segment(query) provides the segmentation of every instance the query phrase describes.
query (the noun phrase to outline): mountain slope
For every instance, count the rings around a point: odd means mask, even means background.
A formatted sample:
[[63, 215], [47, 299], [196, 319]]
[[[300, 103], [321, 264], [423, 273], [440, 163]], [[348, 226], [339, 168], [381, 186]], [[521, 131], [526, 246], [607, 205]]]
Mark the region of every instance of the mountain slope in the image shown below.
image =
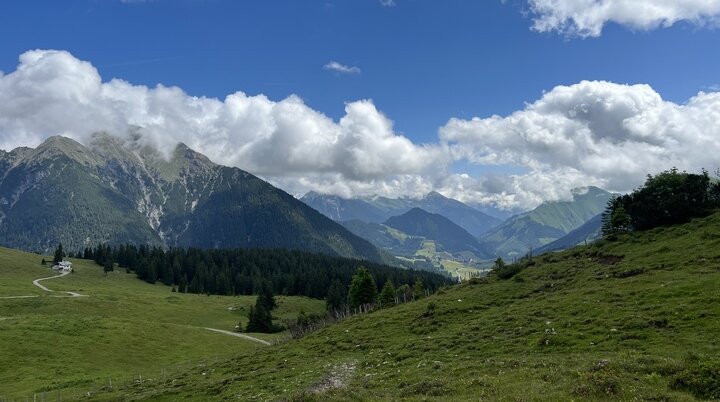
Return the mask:
[[325, 195], [314, 192], [309, 192], [303, 196], [300, 200], [330, 218], [339, 222], [357, 220], [367, 222], [379, 223], [387, 219], [387, 212], [377, 207], [366, 201], [359, 199], [345, 199], [341, 197], [332, 195]]
[[496, 255], [505, 258], [513, 258], [522, 256], [529, 252], [563, 237], [571, 231], [581, 226], [604, 210], [608, 200], [613, 195], [595, 186], [574, 191], [573, 201], [547, 202], [528, 212], [514, 216], [478, 239], [481, 245], [489, 250], [495, 250]]
[[602, 224], [601, 220], [602, 214], [598, 214], [581, 226], [562, 237], [548, 244], [537, 249], [538, 254], [551, 251], [557, 251], [567, 249], [582, 244], [587, 241], [591, 242], [597, 240], [602, 237], [601, 232], [601, 228]]
[[459, 201], [444, 196], [434, 191], [424, 197], [417, 199], [406, 197], [394, 199], [383, 197], [379, 197], [359, 199], [348, 199], [331, 195], [324, 195], [313, 192], [306, 194], [301, 200], [325, 215], [337, 221], [358, 220], [375, 223], [381, 223], [393, 216], [401, 215], [413, 208], [419, 208], [432, 213], [441, 214], [463, 228], [474, 236], [478, 236], [488, 231], [501, 223], [501, 220], [488, 215]]
[[357, 220], [345, 221], [340, 223], [355, 235], [367, 240], [372, 244], [379, 248], [386, 250], [393, 255], [404, 256], [414, 256], [422, 246], [424, 238], [416, 236], [411, 236], [396, 229], [382, 224], [365, 222]]
[[22, 149], [0, 155], [2, 179], [0, 183], [0, 244], [27, 250], [49, 251], [60, 241], [69, 250], [76, 250], [102, 242], [114, 244], [129, 242], [139, 244], [212, 248], [248, 247], [297, 249], [347, 257], [362, 258], [378, 262], [390, 262], [391, 258], [370, 244], [288, 194], [242, 170], [214, 164], [204, 156], [180, 144], [171, 155], [165, 156], [151, 149], [133, 144], [125, 144], [106, 134], [98, 134], [87, 147], [64, 137], [51, 137], [34, 150]]
[[[495, 276], [472, 280], [423, 300], [350, 318], [298, 339], [253, 353], [240, 353], [221, 362], [184, 369], [149, 383], [132, 382], [96, 395], [99, 400], [129, 399], [134, 400], [383, 400], [537, 400], [560, 401], [654, 400], [694, 401], [704, 387], [718, 387], [720, 312], [716, 290], [720, 288], [720, 237], [720, 213], [683, 225], [624, 236], [617, 242], [603, 242], [557, 254], [548, 254], [534, 259], [535, 265], [518, 273], [512, 280], [502, 280]], [[321, 386], [340, 379], [338, 387]]]
[[439, 251], [446, 251], [452, 253], [467, 251], [475, 253], [482, 258], [485, 254], [475, 238], [465, 230], [442, 215], [430, 213], [419, 208], [414, 208], [404, 214], [390, 218], [383, 224], [389, 227], [394, 228], [412, 236], [419, 236], [435, 241]]

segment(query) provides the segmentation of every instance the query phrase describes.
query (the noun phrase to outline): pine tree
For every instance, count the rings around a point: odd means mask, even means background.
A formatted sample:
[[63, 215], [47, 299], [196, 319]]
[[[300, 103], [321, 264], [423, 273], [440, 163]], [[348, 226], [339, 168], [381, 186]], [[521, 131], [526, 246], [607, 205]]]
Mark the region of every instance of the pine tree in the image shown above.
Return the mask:
[[346, 297], [345, 287], [341, 284], [339, 280], [335, 279], [331, 284], [328, 290], [326, 301], [326, 307], [329, 312], [340, 311], [344, 310], [346, 303], [347, 295]]
[[415, 282], [414, 287], [413, 296], [415, 300], [420, 299], [425, 297], [425, 290], [421, 279], [418, 277]]
[[365, 267], [359, 267], [357, 273], [352, 277], [352, 281], [349, 290], [349, 302], [352, 307], [356, 307], [367, 304], [371, 304], [375, 301], [377, 294], [377, 287], [374, 279], [370, 272]]
[[65, 254], [63, 250], [63, 247], [61, 243], [59, 243], [54, 253], [53, 264], [53, 265], [57, 265], [58, 263], [62, 261], [65, 256]]
[[246, 332], [270, 333], [273, 332], [272, 315], [264, 306], [258, 297], [254, 308], [251, 306], [248, 323], [246, 328]]
[[114, 270], [114, 263], [110, 260], [106, 260], [103, 264], [103, 269], [105, 274]]
[[395, 303], [395, 294], [396, 290], [391, 280], [387, 280], [384, 285], [378, 299], [381, 304], [381, 306], [385, 308], [393, 306]]
[[262, 281], [258, 297], [257, 299], [258, 303], [262, 304], [265, 310], [269, 312], [276, 308], [277, 304], [273, 294], [272, 290], [268, 281]]

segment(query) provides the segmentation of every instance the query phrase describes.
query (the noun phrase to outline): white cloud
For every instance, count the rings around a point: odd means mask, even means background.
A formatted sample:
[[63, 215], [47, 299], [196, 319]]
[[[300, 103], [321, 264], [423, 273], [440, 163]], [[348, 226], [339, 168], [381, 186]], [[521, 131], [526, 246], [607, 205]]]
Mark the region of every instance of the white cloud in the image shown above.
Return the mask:
[[572, 36], [591, 37], [600, 36], [605, 24], [612, 22], [634, 29], [645, 30], [671, 26], [680, 21], [685, 21], [698, 25], [715, 24], [720, 16], [720, 0], [528, 0], [531, 13], [534, 15], [533, 29], [542, 32], [555, 31]]
[[569, 190], [574, 187], [593, 184], [615, 191], [629, 191], [641, 184], [647, 173], [653, 174], [674, 166], [691, 171], [698, 171], [703, 167], [714, 171], [720, 164], [716, 157], [720, 150], [720, 93], [700, 93], [683, 105], [665, 101], [648, 85], [621, 85], [609, 82], [585, 81], [571, 86], [559, 86], [543, 95], [541, 99], [506, 117], [494, 116], [469, 120], [451, 119], [440, 131], [442, 140], [448, 143], [456, 159], [466, 159], [479, 164], [507, 164], [525, 166], [531, 173], [502, 178], [501, 188], [506, 188], [529, 204], [533, 198], [546, 199], [569, 194]]
[[[189, 96], [179, 88], [160, 86], [150, 88], [115, 79], [104, 83], [94, 66], [62, 51], [37, 50], [24, 53], [16, 70], [0, 76], [0, 148], [9, 149], [19, 146], [36, 146], [50, 135], [62, 134], [86, 143], [92, 134], [102, 130], [121, 137], [140, 127], [141, 140], [167, 153], [181, 141], [217, 162], [238, 167], [261, 176], [297, 196], [311, 189], [346, 196], [420, 196], [432, 190], [466, 201], [489, 203], [508, 208], [530, 208], [545, 200], [568, 198], [573, 187], [596, 185], [615, 191], [629, 191], [641, 183], [647, 173], [656, 173], [674, 166], [696, 172], [703, 167], [713, 171], [720, 167], [720, 92], [701, 92], [684, 104], [668, 103], [648, 85], [621, 85], [608, 82], [582, 82], [576, 85], [556, 87], [525, 108], [507, 116], [493, 116], [468, 120], [452, 118], [441, 128], [438, 143], [419, 145], [394, 131], [393, 123], [369, 100], [346, 103], [344, 116], [336, 121], [307, 106], [297, 95], [274, 101], [262, 95], [250, 96], [240, 91], [221, 99]], [[517, 173], [469, 174], [449, 172], [454, 160], [481, 165], [514, 166]]]
[[153, 88], [131, 84], [118, 78], [103, 83], [98, 72], [90, 63], [76, 59], [69, 52], [36, 50], [24, 53], [16, 70], [0, 78], [0, 148], [8, 149], [23, 145], [35, 146], [48, 136], [61, 134], [86, 142], [93, 132], [106, 131], [119, 136], [127, 135], [133, 127], [141, 127], [142, 140], [168, 153], [180, 141], [220, 163], [235, 166], [266, 177], [309, 177], [315, 175], [336, 175], [337, 180], [364, 181], [392, 180], [395, 175], [421, 174], [429, 170], [442, 169], [450, 162], [448, 150], [437, 144], [431, 146], [417, 145], [393, 131], [393, 122], [381, 113], [369, 99], [348, 103], [345, 108], [346, 114], [337, 122], [310, 108], [297, 95], [275, 102], [262, 95], [252, 96], [239, 92], [227, 96], [224, 100], [189, 96], [179, 88], [160, 86]]
[[360, 74], [362, 70], [358, 67], [345, 65], [335, 61], [332, 61], [326, 64], [322, 67], [327, 70], [333, 71], [337, 73], [346, 74]]
[[381, 5], [385, 7], [392, 7], [396, 6], [396, 2], [393, 0], [379, 0]]

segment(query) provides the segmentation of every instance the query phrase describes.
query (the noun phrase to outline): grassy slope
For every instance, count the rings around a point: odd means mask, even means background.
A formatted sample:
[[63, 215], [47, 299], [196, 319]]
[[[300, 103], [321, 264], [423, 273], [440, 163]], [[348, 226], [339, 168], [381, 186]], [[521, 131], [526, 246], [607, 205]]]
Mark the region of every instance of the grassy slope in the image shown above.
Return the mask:
[[[110, 377], [116, 382], [135, 376], [155, 376], [162, 370], [176, 370], [178, 366], [185, 366], [241, 353], [253, 353], [264, 346], [237, 338], [208, 331], [201, 327], [232, 330], [239, 321], [246, 322], [245, 314], [254, 297], [203, 296], [171, 293], [167, 286], [147, 284], [122, 271], [104, 275], [101, 268], [89, 261], [73, 260], [76, 272], [63, 278], [43, 282], [49, 289], [78, 291], [89, 296], [82, 298], [55, 298], [32, 285], [32, 279], [54, 275], [53, 271], [40, 265], [41, 256], [0, 248], [0, 296], [40, 295], [31, 299], [0, 299], [0, 392], [0, 396], [24, 398], [44, 389], [63, 388], [63, 396], [68, 397], [79, 390], [93, 389], [93, 384], [106, 383]], [[323, 302], [304, 298], [284, 298], [279, 298], [280, 306], [274, 315], [280, 318], [294, 318], [301, 307], [307, 312], [320, 312], [324, 307]], [[273, 339], [274, 335], [256, 335], [265, 339]], [[237, 311], [228, 311], [229, 306], [237, 306]]]
[[130, 398], [174, 401], [183, 398], [195, 400], [252, 400], [301, 399], [309, 388], [326, 378], [339, 365], [355, 362], [357, 369], [344, 388], [329, 391], [316, 399], [365, 400], [420, 399], [436, 397], [459, 400], [694, 400], [689, 393], [669, 389], [670, 380], [685, 364], [689, 353], [705, 358], [720, 355], [720, 309], [720, 214], [682, 226], [659, 229], [618, 240], [536, 258], [536, 264], [509, 280], [489, 278], [459, 285], [427, 299], [349, 319], [303, 338], [252, 353], [243, 353], [216, 365], [183, 371], [161, 380], [129, 385], [112, 393], [98, 395], [99, 399], [112, 399], [122, 394]]

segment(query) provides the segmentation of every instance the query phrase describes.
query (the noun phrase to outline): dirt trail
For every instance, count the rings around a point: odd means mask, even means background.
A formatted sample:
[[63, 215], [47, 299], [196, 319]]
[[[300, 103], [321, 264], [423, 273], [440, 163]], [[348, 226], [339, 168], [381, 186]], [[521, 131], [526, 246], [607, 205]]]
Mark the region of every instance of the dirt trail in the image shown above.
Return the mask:
[[[56, 292], [39, 283], [40, 282], [46, 280], [64, 277], [71, 272], [64, 272], [60, 274], [55, 276], [40, 278], [33, 281], [33, 285], [38, 287], [45, 291], [50, 292]], [[87, 297], [87, 295], [83, 295], [75, 292], [69, 291], [63, 291], [69, 296], [54, 296], [57, 297]]]
[[[63, 272], [61, 274], [49, 277], [41, 278], [33, 280], [33, 285], [38, 287], [44, 291], [53, 293], [56, 292], [39, 283], [42, 281], [63, 277], [71, 273], [69, 272]], [[68, 291], [58, 291], [58, 292], [67, 294], [67, 296], [51, 296], [54, 297], [86, 297], [89, 295], [84, 295], [76, 292]], [[23, 296], [10, 296], [0, 297], [0, 299], [13, 299], [32, 298], [36, 298], [40, 296], [36, 295], [25, 295]]]
[[272, 345], [271, 344], [271, 343], [261, 339], [257, 338], [244, 334], [229, 331], [212, 328], [206, 327], [204, 329], [212, 331], [241, 338], [262, 344], [268, 346]]

